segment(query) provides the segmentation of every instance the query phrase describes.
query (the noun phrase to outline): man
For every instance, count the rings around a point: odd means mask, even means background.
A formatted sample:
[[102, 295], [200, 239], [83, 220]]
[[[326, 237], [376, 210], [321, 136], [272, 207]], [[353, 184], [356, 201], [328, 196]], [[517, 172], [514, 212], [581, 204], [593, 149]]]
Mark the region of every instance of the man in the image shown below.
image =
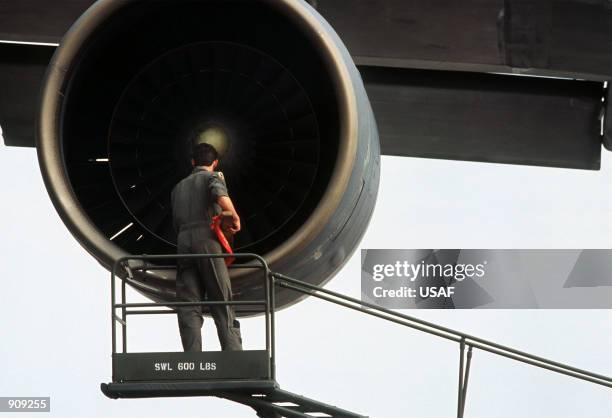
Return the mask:
[[[177, 232], [177, 252], [181, 254], [196, 253], [221, 254], [222, 250], [220, 244], [210, 226], [212, 218], [222, 210], [232, 212], [232, 225], [230, 229], [234, 234], [240, 230], [240, 219], [228, 194], [223, 175], [215, 170], [219, 162], [217, 150], [205, 142], [194, 147], [192, 163], [194, 169], [192, 173], [176, 185], [171, 194], [171, 201], [174, 227]], [[232, 301], [232, 290], [228, 271], [223, 258], [200, 259], [179, 260], [178, 265], [176, 285], [177, 301], [201, 302], [206, 294], [208, 301]], [[219, 339], [223, 350], [242, 350], [242, 342], [239, 323], [236, 319], [233, 306], [217, 305], [208, 307], [215, 322]], [[202, 351], [201, 329], [203, 322], [201, 305], [177, 308], [178, 324], [184, 351]]]

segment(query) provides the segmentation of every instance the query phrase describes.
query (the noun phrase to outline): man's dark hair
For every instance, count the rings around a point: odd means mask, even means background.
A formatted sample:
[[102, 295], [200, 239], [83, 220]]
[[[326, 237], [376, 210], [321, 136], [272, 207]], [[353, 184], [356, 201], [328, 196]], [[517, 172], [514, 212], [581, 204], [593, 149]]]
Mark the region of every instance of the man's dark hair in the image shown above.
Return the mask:
[[200, 143], [194, 147], [193, 152], [193, 157], [196, 166], [210, 166], [214, 161], [218, 159], [218, 153], [216, 149], [211, 145], [207, 143]]

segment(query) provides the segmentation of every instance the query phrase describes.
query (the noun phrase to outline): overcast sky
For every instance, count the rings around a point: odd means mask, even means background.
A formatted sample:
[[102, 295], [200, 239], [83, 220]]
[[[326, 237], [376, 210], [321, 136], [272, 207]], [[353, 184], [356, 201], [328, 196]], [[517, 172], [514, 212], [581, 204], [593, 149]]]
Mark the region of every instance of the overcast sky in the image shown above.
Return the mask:
[[[0, 292], [0, 396], [51, 396], [52, 418], [108, 417], [191, 417], [238, 418], [255, 416], [249, 408], [213, 398], [134, 400], [109, 400], [99, 391], [99, 384], [110, 380], [109, 274], [82, 249], [63, 226], [44, 189], [34, 150], [0, 147], [1, 210], [0, 269], [2, 288]], [[387, 157], [383, 157], [381, 189], [375, 213], [360, 248], [612, 248], [612, 158], [605, 152], [602, 172], [596, 172]], [[278, 380], [282, 388], [373, 417], [428, 418], [452, 417], [456, 410], [458, 345], [333, 306], [311, 298], [277, 314]], [[471, 311], [410, 311], [416, 316], [553, 359], [612, 376], [612, 312], [600, 310], [475, 310]], [[612, 390], [477, 351], [474, 355], [465, 417], [501, 417], [609, 418], [612, 407]], [[130, 350], [138, 351], [181, 350], [175, 317], [156, 318], [131, 318]], [[358, 250], [328, 288], [356, 297], [360, 294], [360, 259]], [[242, 320], [246, 349], [264, 346], [262, 319]], [[204, 345], [210, 349], [219, 348], [211, 319], [204, 328]]]

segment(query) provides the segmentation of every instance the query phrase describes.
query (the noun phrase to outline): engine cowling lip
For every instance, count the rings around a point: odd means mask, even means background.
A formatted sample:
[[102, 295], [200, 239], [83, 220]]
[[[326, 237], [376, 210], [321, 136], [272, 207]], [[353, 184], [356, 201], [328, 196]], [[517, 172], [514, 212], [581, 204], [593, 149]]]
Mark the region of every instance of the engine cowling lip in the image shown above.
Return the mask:
[[71, 185], [64, 163], [61, 135], [61, 116], [69, 78], [74, 69], [74, 64], [85, 42], [93, 36], [96, 28], [120, 8], [120, 2], [97, 2], [76, 21], [63, 38], [49, 65], [44, 79], [41, 97], [36, 139], [36, 145], [42, 176], [51, 199], [60, 217], [71, 233], [83, 247], [109, 270], [116, 260], [127, 255], [124, 251], [107, 239], [89, 218], [80, 205]]
[[[95, 34], [98, 27], [103, 24], [127, 3], [121, 0], [103, 0], [97, 2], [76, 22], [63, 39], [49, 66], [43, 87], [37, 131], [37, 150], [43, 178], [52, 201], [61, 218], [75, 238], [109, 270], [116, 260], [128, 254], [103, 235], [81, 207], [73, 190], [64, 164], [61, 136], [61, 118], [65, 96], [69, 93], [68, 87], [71, 74], [78, 68], [79, 56]], [[340, 122], [340, 141], [336, 165], [328, 186], [315, 210], [301, 228], [280, 246], [264, 256], [270, 265], [287, 255], [305, 248], [320, 232], [333, 215], [339, 204], [338, 196], [342, 196], [348, 185], [356, 156], [357, 144], [349, 139], [358, 135], [356, 98], [349, 69], [346, 65], [345, 56], [332, 38], [320, 34], [330, 32], [324, 22], [309, 5], [295, 0], [262, 0], [262, 2], [275, 8], [282, 12], [310, 36], [311, 41], [318, 46], [336, 87], [336, 94], [342, 118]]]
[[[340, 138], [335, 168], [327, 188], [315, 210], [301, 228], [286, 242], [265, 257], [270, 264], [277, 262], [285, 255], [304, 248], [323, 230], [323, 226], [332, 219], [340, 203], [338, 196], [342, 196], [348, 187], [357, 154], [357, 141], [351, 141], [350, 138], [357, 138], [358, 126], [357, 101], [350, 72], [346, 65], [345, 58], [349, 52], [340, 50], [334, 38], [333, 28], [331, 33], [322, 17], [308, 4], [291, 0], [263, 0], [268, 4], [277, 6], [281, 3], [292, 10], [293, 14], [289, 16], [309, 34], [312, 41], [320, 46], [320, 51], [323, 52], [328, 71], [332, 75], [336, 90], [336, 94], [341, 117], [339, 134]], [[320, 36], [321, 29], [331, 36]]]

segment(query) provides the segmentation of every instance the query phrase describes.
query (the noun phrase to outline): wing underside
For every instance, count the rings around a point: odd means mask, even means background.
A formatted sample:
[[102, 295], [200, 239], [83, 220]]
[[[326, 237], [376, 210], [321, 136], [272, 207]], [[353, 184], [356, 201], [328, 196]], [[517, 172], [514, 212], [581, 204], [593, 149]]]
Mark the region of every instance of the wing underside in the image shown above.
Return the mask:
[[[360, 69], [379, 124], [382, 154], [589, 169], [599, 169], [602, 143], [612, 142], [612, 130], [607, 122], [609, 91], [604, 85], [612, 76], [612, 6], [592, 0], [471, 0], [463, 2], [446, 2], [383, 0], [320, 0], [312, 3], [337, 31], [349, 49]], [[6, 145], [33, 146], [38, 93], [46, 66], [63, 34], [92, 2], [88, 0], [56, 1], [25, 0], [17, 1], [0, 0], [0, 40], [48, 44], [42, 45], [0, 44], [0, 123]]]

